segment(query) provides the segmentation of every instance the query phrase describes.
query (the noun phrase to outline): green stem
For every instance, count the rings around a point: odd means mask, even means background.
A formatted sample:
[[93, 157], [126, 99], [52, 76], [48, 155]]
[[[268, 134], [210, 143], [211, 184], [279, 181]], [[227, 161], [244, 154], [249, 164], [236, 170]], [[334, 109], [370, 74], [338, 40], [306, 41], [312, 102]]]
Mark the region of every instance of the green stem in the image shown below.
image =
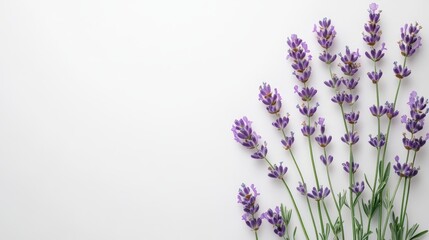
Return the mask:
[[[312, 209], [310, 205], [309, 197], [306, 194], [305, 198], [306, 197], [307, 204], [310, 214], [316, 237], [316, 239], [319, 239], [318, 232], [314, 217]], [[305, 184], [305, 182], [301, 171], [297, 163], [293, 153], [292, 150], [293, 149], [289, 149], [290, 154], [297, 169], [301, 179], [302, 183]]]
[[297, 212], [300, 223], [303, 229], [304, 234], [307, 240], [309, 240], [310, 239], [307, 232], [304, 224], [300, 213], [297, 206], [294, 198], [287, 184], [283, 178], [282, 177], [282, 181], [288, 192], [290, 196], [296, 212]]
[[[404, 182], [403, 191], [402, 199], [401, 203], [401, 207], [400, 222], [402, 227], [403, 220], [402, 220], [404, 217], [404, 211], [405, 197], [406, 193], [407, 183], [409, 180], [410, 179], [405, 178]], [[406, 163], [408, 163], [410, 152], [410, 150], [408, 150], [407, 153]]]
[[[343, 240], [345, 239], [344, 232], [344, 228], [341, 211], [339, 207], [338, 203], [335, 196], [335, 192], [332, 185], [329, 171], [328, 166], [327, 164], [326, 169], [326, 171], [328, 179], [328, 182], [331, 190], [331, 194], [333, 198], [336, 208], [338, 212], [341, 225], [342, 237]], [[327, 159], [327, 155], [325, 147], [324, 149], [324, 153], [325, 159]]]
[[258, 235], [256, 230], [255, 233], [255, 239], [258, 240]]
[[393, 208], [393, 203], [394, 201], [398, 190], [402, 179], [404, 177], [400, 177], [396, 186], [395, 189], [394, 193], [390, 202], [392, 204], [389, 207], [386, 217], [382, 233], [381, 239], [385, 239], [384, 238], [386, 231], [388, 222], [391, 212]]
[[[405, 218], [406, 213], [408, 204], [410, 189], [411, 182], [412, 178], [410, 177], [408, 180], [408, 185], [407, 189], [406, 200], [405, 205], [403, 218]], [[414, 167], [415, 160], [416, 158], [416, 153], [418, 152], [414, 151], [413, 161], [412, 162], [411, 167]], [[404, 223], [404, 219], [402, 219], [402, 224]]]
[[333, 224], [328, 211], [326, 205], [324, 201], [322, 200], [323, 205], [325, 212], [326, 215], [330, 226], [335, 236], [335, 239], [338, 240], [338, 237], [336, 233], [335, 232], [335, 228]]
[[351, 210], [352, 226], [353, 236], [353, 240], [356, 240], [355, 221], [355, 215], [353, 201], [353, 193], [351, 189], [352, 189], [354, 184], [353, 161], [354, 163], [353, 156], [352, 146], [351, 143], [349, 148], [350, 154], [350, 159], [349, 178], [349, 183], [350, 187], [349, 192], [350, 192], [349, 197], [350, 200], [349, 205]]

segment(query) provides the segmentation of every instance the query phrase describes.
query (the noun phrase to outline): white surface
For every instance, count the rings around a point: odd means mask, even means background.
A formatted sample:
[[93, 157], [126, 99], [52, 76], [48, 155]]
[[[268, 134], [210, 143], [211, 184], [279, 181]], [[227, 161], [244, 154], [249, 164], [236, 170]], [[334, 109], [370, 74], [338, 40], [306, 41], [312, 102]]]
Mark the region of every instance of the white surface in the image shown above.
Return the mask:
[[[338, 33], [334, 51], [343, 51], [345, 46], [367, 50], [361, 38], [369, 1], [302, 1], [147, 1], [22, 1], [1, 1], [0, 13], [0, 239], [151, 239], [253, 239], [252, 234], [241, 220], [241, 208], [236, 202], [237, 190], [242, 182], [255, 183], [261, 194], [260, 200], [261, 211], [282, 202], [291, 205], [282, 187], [268, 178], [265, 164], [249, 158], [249, 153], [233, 141], [230, 130], [233, 120], [245, 115], [254, 121], [254, 128], [269, 144], [269, 156], [274, 162], [287, 161], [278, 142], [281, 136], [270, 126], [271, 119], [257, 99], [258, 86], [265, 81], [278, 88], [284, 99], [284, 112], [291, 112], [292, 122], [289, 127], [297, 132], [302, 118], [295, 107], [298, 99], [293, 93], [294, 79], [289, 63], [286, 59], [286, 38], [294, 32], [306, 40], [315, 57], [320, 50], [312, 32], [314, 23], [326, 16], [332, 19]], [[382, 80], [382, 101], [393, 98], [396, 81], [391, 71], [393, 61], [401, 59], [397, 45], [399, 29], [404, 23], [417, 21], [425, 28], [421, 31], [424, 47], [408, 62], [413, 74], [404, 83], [400, 95], [399, 109], [405, 110], [408, 92], [416, 88], [420, 95], [429, 96], [427, 76], [429, 21], [425, 3], [416, 1], [381, 1], [383, 37], [389, 49], [382, 64], [385, 75]], [[345, 185], [345, 177], [340, 165], [345, 146], [337, 140], [342, 133], [337, 110], [330, 101], [330, 92], [322, 84], [328, 74], [322, 63], [315, 58], [310, 84], [318, 88], [319, 113], [327, 117], [327, 130], [335, 137], [335, 159], [333, 172], [339, 184]], [[361, 166], [371, 175], [375, 152], [367, 143], [367, 135], [374, 132], [375, 119], [369, 117], [367, 107], [375, 99], [373, 86], [365, 76], [371, 65], [367, 59], [362, 58], [361, 81], [359, 85], [361, 117], [359, 124], [360, 139], [357, 156]], [[421, 172], [413, 183], [409, 212], [410, 218], [428, 228], [427, 188], [429, 163], [420, 157]], [[391, 149], [389, 160], [396, 154], [405, 155], [399, 138], [404, 129], [397, 119], [394, 125]], [[260, 232], [262, 239], [276, 239], [265, 223]], [[294, 185], [297, 179], [291, 165], [287, 181]], [[297, 158], [306, 158], [306, 148], [297, 150]], [[303, 146], [303, 138], [297, 134], [296, 146]], [[427, 145], [420, 155], [427, 156]]]

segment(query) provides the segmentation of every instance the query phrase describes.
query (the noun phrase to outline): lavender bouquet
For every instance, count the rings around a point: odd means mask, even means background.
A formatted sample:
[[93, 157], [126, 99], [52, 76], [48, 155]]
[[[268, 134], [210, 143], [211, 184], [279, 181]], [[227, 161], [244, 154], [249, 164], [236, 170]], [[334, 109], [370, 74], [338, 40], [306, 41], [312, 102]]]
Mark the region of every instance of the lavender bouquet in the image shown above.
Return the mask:
[[[282, 163], [273, 163], [268, 156], [267, 143], [253, 130], [251, 121], [246, 117], [235, 120], [232, 127], [234, 139], [243, 146], [251, 151], [251, 157], [265, 161], [268, 166], [268, 176], [281, 182], [290, 197], [290, 202], [276, 206], [263, 212], [259, 210], [258, 198], [260, 194], [254, 185], [242, 184], [238, 192], [238, 203], [242, 205], [244, 213], [242, 218], [258, 240], [258, 230], [263, 223], [272, 225], [275, 234], [284, 239], [296, 239], [297, 228], [306, 239], [360, 239], [386, 239], [388, 230], [392, 240], [417, 239], [426, 234], [428, 230], [420, 231], [418, 224], [414, 224], [407, 217], [408, 202], [412, 180], [418, 173], [417, 154], [429, 138], [429, 134], [421, 135], [428, 110], [428, 100], [420, 96], [414, 91], [409, 94], [408, 108], [400, 118], [396, 107], [401, 84], [412, 72], [407, 65], [407, 59], [412, 57], [422, 45], [419, 33], [421, 26], [417, 24], [405, 24], [400, 31], [399, 49], [403, 58], [393, 64], [393, 72], [397, 79], [397, 88], [392, 102], [387, 101], [383, 104], [380, 99], [379, 81], [384, 77], [378, 63], [383, 59], [386, 50], [385, 43], [380, 42], [382, 33], [380, 23], [381, 12], [376, 4], [372, 2], [369, 6], [369, 20], [364, 25], [363, 40], [368, 47], [365, 52], [366, 60], [362, 60], [359, 51], [345, 47], [344, 53], [336, 54], [330, 51], [337, 33], [330, 19], [325, 18], [319, 21], [314, 27], [315, 36], [322, 49], [318, 59], [326, 65], [326, 74], [330, 78], [323, 83], [332, 91], [332, 103], [338, 107], [338, 111], [343, 123], [344, 135], [339, 139], [347, 146], [348, 160], [340, 164], [347, 175], [348, 188], [340, 190], [333, 185], [330, 174], [330, 165], [335, 164], [334, 157], [328, 152], [333, 138], [326, 129], [324, 117], [314, 117], [320, 104], [313, 101], [318, 90], [308, 84], [312, 72], [311, 63], [312, 59], [308, 45], [294, 33], [287, 40], [288, 49], [287, 56], [299, 85], [294, 86], [294, 90], [302, 102], [296, 106], [305, 119], [300, 130], [308, 145], [309, 163], [295, 158], [294, 151], [295, 133], [287, 129], [290, 119], [290, 114], [282, 114], [282, 98], [278, 90], [264, 82], [259, 88], [259, 99], [269, 113], [274, 116], [273, 127], [278, 130], [282, 137], [281, 144], [290, 157], [289, 167]], [[372, 68], [366, 75], [374, 87], [376, 102], [366, 112], [370, 113], [377, 125], [377, 132], [369, 136], [368, 143], [373, 149], [375, 161], [366, 161], [367, 164], [373, 164], [374, 174], [373, 180], [366, 176], [359, 180], [355, 174], [359, 169], [360, 160], [356, 158], [354, 152], [360, 138], [356, 128], [361, 114], [356, 104], [359, 99], [356, 89], [359, 82], [358, 72], [361, 67], [360, 61], [370, 61]], [[394, 149], [397, 156], [393, 159], [387, 159], [387, 152], [392, 122], [401, 120], [406, 130], [402, 139], [404, 150]], [[297, 172], [300, 179], [296, 182], [284, 178], [290, 168]], [[312, 176], [309, 180], [301, 170], [303, 164], [311, 164]], [[296, 201], [298, 197], [306, 202], [307, 209], [297, 207]], [[299, 227], [291, 227], [292, 212], [299, 220]], [[323, 183], [319, 179], [320, 174], [326, 174], [327, 182]], [[333, 66], [337, 61], [340, 74], [336, 74]], [[315, 145], [322, 155], [316, 157]], [[307, 211], [308, 219], [303, 218], [302, 211]], [[332, 201], [331, 207], [326, 206], [328, 201]], [[352, 231], [344, 231], [347, 225]], [[363, 197], [364, 190], [369, 197]], [[390, 176], [393, 171], [397, 176]], [[315, 162], [320, 158], [320, 163]]]

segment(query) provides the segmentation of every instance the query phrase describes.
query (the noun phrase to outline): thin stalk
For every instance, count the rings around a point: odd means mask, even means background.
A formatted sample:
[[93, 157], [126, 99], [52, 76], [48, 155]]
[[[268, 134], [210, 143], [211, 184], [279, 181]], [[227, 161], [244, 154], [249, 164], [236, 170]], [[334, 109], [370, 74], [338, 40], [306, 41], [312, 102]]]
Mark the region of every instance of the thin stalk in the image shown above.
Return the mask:
[[352, 226], [353, 236], [353, 240], [356, 240], [355, 221], [355, 215], [353, 203], [353, 193], [351, 190], [353, 187], [354, 182], [353, 163], [353, 155], [352, 146], [351, 143], [349, 148], [350, 154], [350, 159], [349, 178], [349, 182], [350, 188], [349, 193], [350, 191], [349, 198], [350, 200], [349, 205], [351, 210]]
[[326, 216], [327, 216], [329, 224], [335, 236], [335, 239], [338, 240], [338, 236], [335, 233], [335, 228], [333, 224], [328, 211], [325, 203], [323, 199], [322, 201]]
[[[406, 198], [406, 200], [405, 205], [403, 218], [404, 218], [405, 218], [405, 216], [407, 209], [409, 197], [410, 189], [411, 182], [412, 178], [409, 178], [408, 183]], [[417, 154], [416, 150], [414, 153], [413, 160], [411, 166], [414, 167], [414, 163], [416, 158], [416, 152]], [[404, 219], [402, 219], [402, 225], [404, 221]]]
[[[388, 211], [386, 217], [382, 233], [381, 239], [385, 239], [384, 238], [386, 231], [389, 218], [390, 215], [393, 208], [393, 206], [390, 206]], [[391, 202], [392, 203], [394, 202], [396, 195], [400, 185], [401, 181], [403, 177], [400, 177], [396, 186], [395, 189], [394, 193], [392, 197]]]
[[[336, 208], [338, 212], [341, 225], [342, 234], [342, 238], [343, 240], [345, 239], [344, 232], [344, 228], [341, 211], [339, 207], [338, 203], [335, 196], [335, 192], [332, 185], [330, 175], [328, 168], [328, 166], [326, 166], [326, 171], [328, 179], [329, 186], [331, 190], [331, 194], [333, 198]], [[325, 159], [327, 159], [327, 155], [325, 147], [324, 149], [324, 153]]]
[[258, 240], [258, 235], [256, 230], [255, 233], [255, 239]]
[[[409, 179], [405, 178], [404, 182], [403, 191], [402, 199], [401, 204], [401, 209], [400, 220], [401, 224], [403, 222], [402, 220], [404, 216], [404, 209], [405, 197], [406, 193], [407, 183]], [[408, 150], [407, 153], [406, 163], [408, 163], [410, 152], [410, 150]], [[402, 227], [402, 224], [401, 225]]]

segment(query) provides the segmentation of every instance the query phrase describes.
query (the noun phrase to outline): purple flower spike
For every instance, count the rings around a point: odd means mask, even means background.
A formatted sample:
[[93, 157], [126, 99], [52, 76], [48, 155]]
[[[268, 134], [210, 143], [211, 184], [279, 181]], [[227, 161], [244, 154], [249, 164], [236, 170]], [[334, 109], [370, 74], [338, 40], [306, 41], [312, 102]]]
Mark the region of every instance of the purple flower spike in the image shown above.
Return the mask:
[[379, 136], [372, 137], [372, 135], [369, 135], [370, 140], [369, 141], [370, 145], [371, 145], [376, 148], [379, 149], [385, 145], [385, 136], [384, 134], [380, 134], [380, 138]]
[[285, 129], [287, 126], [289, 122], [289, 115], [283, 117], [279, 117], [276, 121], [271, 124], [279, 130]]
[[408, 57], [412, 56], [422, 44], [421, 43], [421, 37], [417, 35], [422, 27], [417, 23], [416, 22], [413, 26], [413, 24], [407, 25], [409, 24], [405, 24], [405, 26], [401, 28], [401, 40], [398, 42], [401, 53], [403, 56]]
[[266, 142], [264, 142], [263, 146], [262, 144], [259, 150], [251, 155], [252, 158], [257, 159], [262, 159], [266, 158], [267, 152], [268, 151], [266, 146]]
[[419, 170], [419, 168], [416, 168], [414, 167], [410, 164], [404, 163], [402, 164], [398, 161], [400, 160], [398, 156], [395, 157], [396, 164], [393, 165], [394, 170], [397, 175], [401, 177], [410, 178], [411, 178], [417, 175]]
[[303, 83], [307, 82], [311, 74], [311, 66], [310, 68], [311, 55], [308, 55], [309, 51], [307, 44], [297, 37], [294, 33], [290, 38], [288, 38], [287, 42], [290, 48], [288, 51], [288, 58], [292, 59], [292, 65], [291, 65], [294, 70], [293, 74], [295, 75], [297, 79]]
[[346, 113], [344, 116], [348, 123], [352, 124], [356, 124], [359, 118], [359, 116], [360, 112], [349, 112], [351, 113]]
[[381, 47], [382, 48], [378, 50], [374, 48], [372, 48], [370, 52], [365, 52], [365, 56], [374, 62], [377, 62], [381, 60], [384, 56], [385, 55], [383, 51], [388, 49], [385, 48], [385, 43], [382, 43]]
[[[350, 162], [346, 161], [348, 162], [342, 163], [342, 165], [344, 170], [348, 173], [350, 172]], [[359, 164], [358, 164], [354, 162], [353, 163], [352, 169], [353, 173], [355, 173], [359, 167]]]
[[258, 195], [260, 195], [253, 184], [249, 187], [247, 186], [243, 183], [240, 188], [238, 194], [237, 199], [238, 197], [238, 203], [242, 204], [244, 212], [253, 215], [259, 210], [259, 206], [256, 202], [256, 199]]
[[242, 217], [242, 218], [245, 222], [248, 227], [255, 231], [257, 231], [261, 225], [262, 223], [262, 219], [260, 217], [256, 218], [250, 214], [249, 213], [245, 213]]
[[234, 139], [239, 143], [245, 147], [251, 149], [255, 149], [258, 145], [258, 141], [260, 138], [260, 136], [256, 134], [253, 130], [251, 126], [252, 122], [247, 119], [247, 117], [243, 117], [243, 118], [234, 121], [234, 124], [231, 129], [234, 135]]
[[274, 89], [274, 94], [271, 90], [271, 86], [267, 83], [263, 83], [263, 85], [259, 87], [260, 91], [259, 96], [259, 100], [268, 107], [266, 107], [266, 108], [269, 113], [274, 114], [278, 113], [280, 110], [282, 105], [281, 100], [282, 99], [280, 95], [277, 91], [277, 89]]
[[298, 86], [295, 86], [295, 91], [301, 98], [304, 102], [311, 101], [312, 98], [316, 95], [317, 91], [317, 90], [312, 87], [311, 88], [307, 87], [303, 87], [301, 91], [298, 90]]
[[294, 132], [291, 132], [291, 136], [289, 137], [290, 136], [286, 136], [284, 140], [281, 140], [281, 142], [283, 145], [285, 149], [285, 150], [289, 150], [292, 146], [292, 145], [294, 142]]
[[374, 105], [369, 108], [372, 115], [376, 117], [380, 117], [384, 115], [385, 113], [386, 115], [387, 109], [385, 107], [381, 106], [381, 105], [377, 107], [377, 106]]
[[271, 209], [261, 215], [261, 218], [265, 219], [272, 225], [274, 229], [274, 233], [278, 235], [279, 237], [283, 237], [285, 235], [286, 231], [286, 227], [285, 222], [280, 212], [280, 208], [277, 206], [274, 211]]
[[307, 193], [307, 196], [314, 199], [314, 200], [318, 201], [322, 200], [330, 194], [330, 190], [326, 186], [324, 189], [321, 185], [319, 189], [315, 189], [317, 188], [313, 187], [311, 193]]
[[333, 43], [333, 41], [336, 35], [335, 27], [331, 25], [331, 20], [326, 18], [322, 19], [324, 20], [319, 21], [319, 26], [318, 28], [315, 24], [314, 27], [313, 33], [314, 32], [316, 33], [318, 42], [322, 48], [327, 49], [331, 47]]
[[359, 137], [356, 132], [350, 132], [346, 133], [342, 138], [341, 136], [341, 140], [345, 143], [349, 145], [353, 145], [357, 143], [359, 141]]
[[357, 73], [359, 66], [360, 68], [360, 64], [356, 63], [359, 57], [360, 57], [358, 49], [356, 52], [351, 52], [349, 48], [347, 46], [346, 48], [346, 53], [345, 55], [339, 54], [341, 58], [341, 60], [344, 65], [341, 65], [340, 63], [340, 67], [343, 73], [346, 75], [351, 77], [352, 76]]
[[361, 183], [357, 182], [354, 185], [352, 189], [351, 187], [352, 192], [356, 194], [358, 194], [362, 193], [365, 188], [365, 185], [363, 180]]
[[386, 112], [386, 116], [390, 119], [394, 118], [395, 117], [399, 114], [399, 111], [394, 109], [393, 103], [386, 102], [385, 105]]
[[299, 182], [299, 187], [298, 185], [297, 189], [300, 194], [305, 196], [306, 194], [307, 196], [307, 188], [305, 183], [303, 183]]
[[287, 167], [283, 167], [282, 164], [282, 162], [281, 161], [279, 166], [278, 167], [275, 163], [273, 167], [269, 167], [268, 170], [271, 172], [267, 175], [270, 177], [273, 178], [283, 179], [284, 175], [287, 173], [288, 169]]
[[320, 135], [316, 137], [315, 138], [316, 142], [323, 148], [326, 148], [324, 147], [328, 146], [332, 139], [332, 136], [327, 136], [323, 134], [324, 135]]
[[336, 59], [337, 57], [338, 56], [334, 54], [334, 55], [331, 54], [325, 50], [319, 55], [319, 58], [321, 61], [326, 63], [327, 64], [333, 63]]
[[351, 94], [345, 94], [344, 97], [344, 101], [351, 105], [355, 103], [359, 98], [359, 96], [358, 95], [354, 96]]
[[371, 71], [373, 72], [368, 72], [367, 74], [369, 78], [374, 84], [379, 82], [379, 81], [381, 78], [383, 74], [381, 70], [380, 70], [377, 72]]
[[315, 131], [315, 127], [312, 127], [308, 125], [307, 126], [305, 122], [304, 121], [303, 126], [301, 129], [302, 134], [307, 137], [312, 135]]
[[328, 158], [324, 158], [326, 157], [323, 155], [321, 155], [320, 158], [322, 162], [325, 166], [329, 166], [332, 162], [333, 160], [333, 156], [329, 155]]
[[401, 80], [402, 79], [410, 75], [411, 74], [411, 70], [410, 70], [406, 67], [404, 67], [396, 62], [394, 62], [394, 66], [393, 70], [395, 74], [396, 77]]
[[363, 33], [363, 40], [370, 46], [374, 46], [380, 39], [382, 33], [380, 30], [380, 25], [378, 24], [380, 19], [380, 15], [381, 11], [377, 11], [378, 7], [378, 5], [374, 3], [373, 3], [371, 4], [370, 4], [368, 12], [369, 12], [369, 19], [368, 23], [364, 25], [364, 29], [367, 34]]
[[423, 147], [428, 139], [429, 139], [429, 134], [427, 134], [424, 138], [420, 136], [421, 137], [411, 139], [407, 138], [405, 134], [404, 135], [402, 141], [405, 148], [405, 149], [410, 150], [419, 151], [421, 147]]

